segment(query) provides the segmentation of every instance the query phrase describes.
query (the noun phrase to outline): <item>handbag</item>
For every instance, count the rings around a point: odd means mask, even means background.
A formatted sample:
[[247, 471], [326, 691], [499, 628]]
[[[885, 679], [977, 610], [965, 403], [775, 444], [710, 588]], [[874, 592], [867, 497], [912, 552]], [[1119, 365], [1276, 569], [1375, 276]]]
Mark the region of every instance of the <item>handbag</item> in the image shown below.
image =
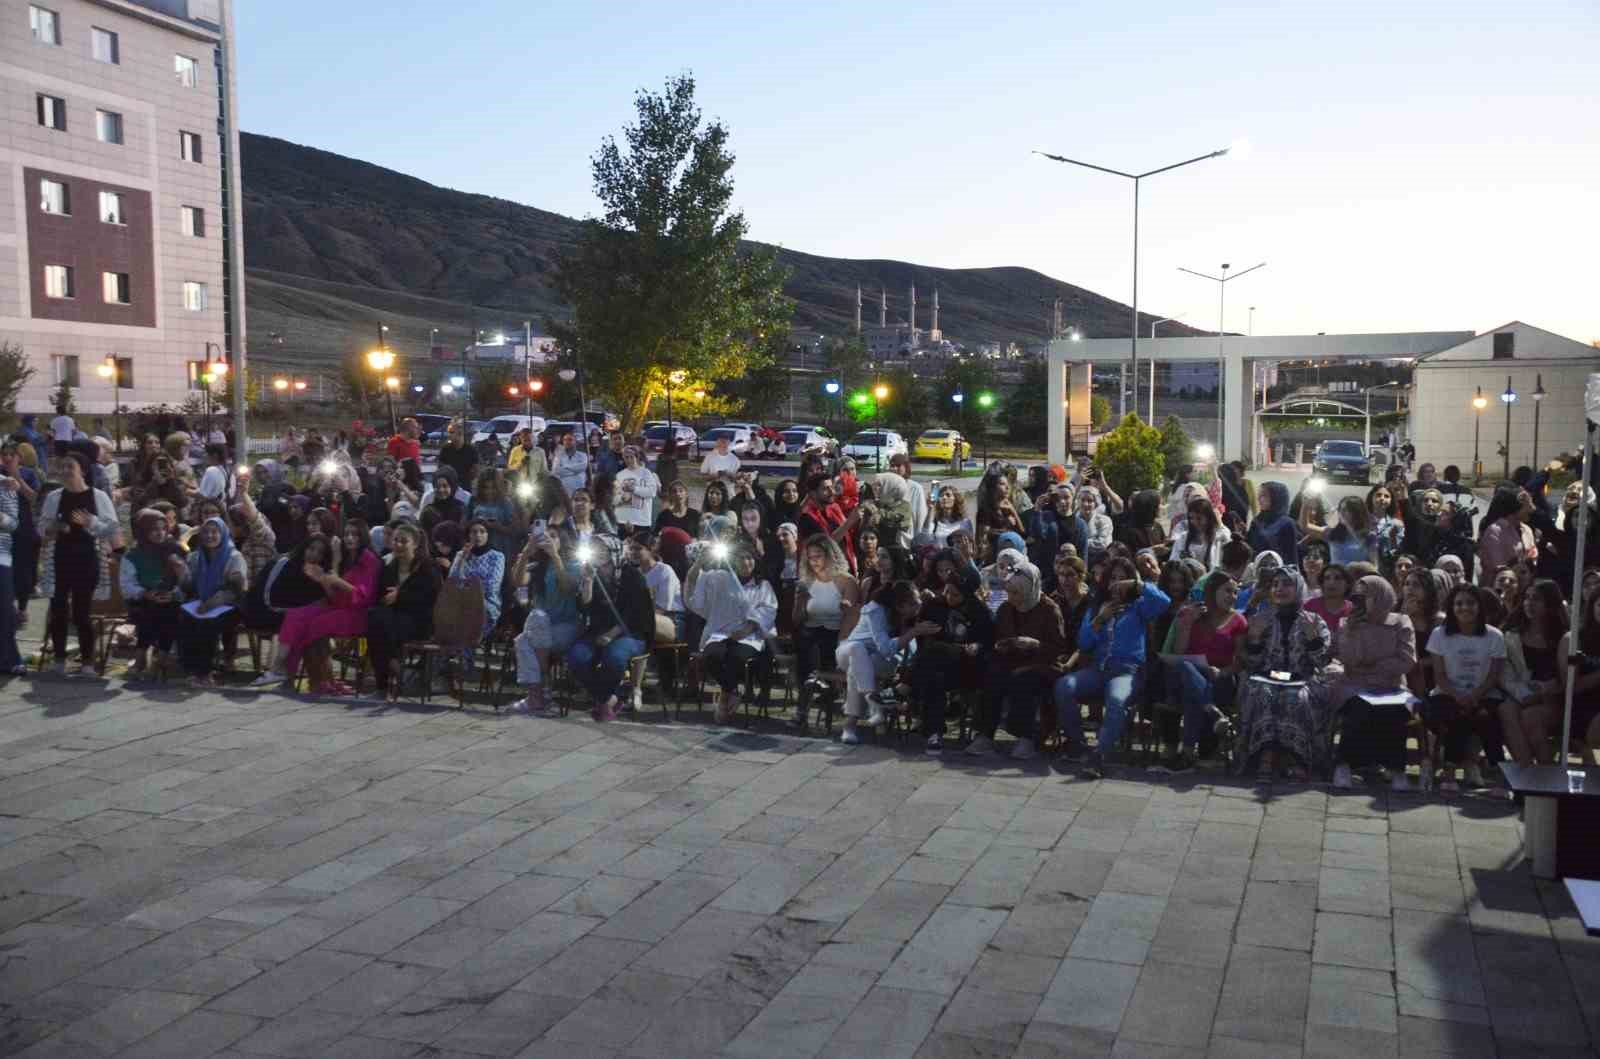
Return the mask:
[[482, 585], [476, 580], [453, 576], [440, 585], [433, 612], [433, 640], [447, 650], [468, 650], [478, 646], [486, 617], [486, 611]]

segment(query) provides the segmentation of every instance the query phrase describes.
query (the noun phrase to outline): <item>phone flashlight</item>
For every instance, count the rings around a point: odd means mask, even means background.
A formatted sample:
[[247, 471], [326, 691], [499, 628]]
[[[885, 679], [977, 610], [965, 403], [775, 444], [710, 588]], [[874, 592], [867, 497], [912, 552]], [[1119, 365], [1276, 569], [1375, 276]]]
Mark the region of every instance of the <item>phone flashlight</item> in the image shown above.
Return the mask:
[[722, 561], [727, 559], [729, 555], [729, 547], [724, 541], [715, 541], [711, 547], [711, 551], [713, 559], [718, 561]]
[[1325, 490], [1328, 483], [1325, 479], [1318, 477], [1312, 477], [1307, 484], [1307, 492], [1313, 495], [1321, 495]]
[[580, 562], [586, 564], [592, 561], [593, 555], [593, 550], [591, 545], [587, 544], [582, 544], [577, 549], [577, 557]]
[[337, 472], [338, 468], [338, 464], [332, 459], [328, 459], [321, 462], [318, 467], [318, 471], [325, 475], [331, 475]]
[[525, 481], [518, 484], [516, 491], [517, 496], [522, 499], [532, 499], [535, 495], [535, 486], [530, 482]]

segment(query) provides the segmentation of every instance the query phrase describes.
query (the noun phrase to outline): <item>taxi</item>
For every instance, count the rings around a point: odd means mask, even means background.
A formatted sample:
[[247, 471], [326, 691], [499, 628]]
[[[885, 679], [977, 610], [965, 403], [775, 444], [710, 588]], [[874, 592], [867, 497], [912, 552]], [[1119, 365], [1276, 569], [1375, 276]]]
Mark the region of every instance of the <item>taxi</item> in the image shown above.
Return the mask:
[[953, 450], [956, 446], [960, 446], [960, 455], [963, 460], [970, 458], [972, 449], [971, 444], [963, 439], [958, 431], [936, 429], [923, 431], [916, 439], [912, 454], [914, 459], [948, 461], [954, 456]]

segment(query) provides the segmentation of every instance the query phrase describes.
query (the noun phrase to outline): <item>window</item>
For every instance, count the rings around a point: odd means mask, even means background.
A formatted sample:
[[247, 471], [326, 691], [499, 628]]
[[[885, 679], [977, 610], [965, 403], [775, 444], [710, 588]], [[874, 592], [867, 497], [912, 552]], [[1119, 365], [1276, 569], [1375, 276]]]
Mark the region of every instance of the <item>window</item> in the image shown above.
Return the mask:
[[197, 163], [202, 162], [201, 145], [201, 139], [198, 133], [180, 131], [180, 156], [182, 160]]
[[122, 144], [124, 140], [122, 114], [104, 110], [96, 110], [97, 137], [101, 142], [113, 144]]
[[180, 85], [187, 88], [196, 87], [198, 80], [199, 64], [195, 59], [180, 54], [174, 56], [174, 66], [175, 76]]
[[30, 24], [35, 42], [59, 46], [61, 42], [60, 17], [55, 11], [36, 5], [30, 5]]
[[52, 384], [58, 386], [64, 384], [70, 387], [80, 387], [79, 357], [75, 355], [64, 355], [56, 354], [51, 356], [52, 370]]
[[106, 191], [100, 191], [99, 199], [100, 220], [104, 223], [120, 225], [125, 225], [127, 221], [124, 206], [124, 197], [121, 193]]
[[108, 304], [119, 304], [126, 305], [131, 303], [131, 289], [129, 273], [105, 272], [101, 275], [103, 279], [103, 299]]
[[66, 131], [67, 127], [66, 103], [63, 99], [39, 93], [36, 98], [37, 104], [38, 123], [42, 126], [60, 131]]
[[131, 357], [113, 356], [109, 358], [113, 361], [115, 373], [114, 380], [116, 384], [123, 388], [130, 388], [134, 387], [133, 364]]
[[205, 214], [203, 208], [190, 206], [181, 206], [180, 213], [182, 234], [187, 237], [201, 238], [205, 237]]
[[1493, 335], [1493, 346], [1492, 355], [1493, 359], [1514, 359], [1515, 341], [1515, 332], [1500, 332]]
[[183, 287], [183, 302], [186, 311], [197, 312], [205, 311], [207, 307], [207, 289], [206, 284], [193, 281], [185, 281]]
[[71, 266], [57, 265], [45, 265], [44, 270], [46, 296], [53, 298], [71, 298], [75, 296], [74, 270]]
[[45, 213], [66, 216], [71, 214], [70, 194], [68, 186], [64, 182], [41, 178], [40, 183], [40, 210]]
[[119, 38], [117, 33], [97, 27], [93, 27], [91, 33], [93, 58], [97, 61], [112, 64], [120, 64]]

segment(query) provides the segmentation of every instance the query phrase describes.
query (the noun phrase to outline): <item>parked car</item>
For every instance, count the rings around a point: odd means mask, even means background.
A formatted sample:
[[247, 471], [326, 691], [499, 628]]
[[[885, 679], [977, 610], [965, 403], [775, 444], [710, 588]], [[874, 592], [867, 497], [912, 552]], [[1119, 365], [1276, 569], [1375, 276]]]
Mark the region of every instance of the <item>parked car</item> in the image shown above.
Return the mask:
[[1331, 481], [1341, 478], [1362, 483], [1367, 483], [1372, 467], [1372, 462], [1361, 442], [1346, 440], [1328, 440], [1320, 443], [1314, 451], [1313, 460], [1313, 473], [1321, 475]]
[[885, 430], [869, 430], [856, 433], [843, 448], [841, 454], [859, 461], [872, 461], [873, 469], [881, 469], [887, 466], [888, 460], [896, 454], [907, 454], [909, 450], [904, 437], [897, 432]]
[[563, 435], [570, 433], [581, 441], [592, 435], [606, 436], [602, 426], [591, 422], [582, 424], [574, 421], [565, 420], [547, 422], [543, 431], [544, 435], [555, 439], [558, 444]]
[[835, 436], [824, 427], [801, 424], [789, 426], [781, 432], [788, 453], [798, 457], [808, 451], [821, 451], [831, 454], [837, 450], [839, 443]]
[[504, 445], [509, 445], [513, 436], [522, 429], [531, 427], [536, 436], [545, 429], [546, 421], [542, 416], [508, 415], [498, 417], [485, 424], [483, 429], [475, 433], [472, 438], [473, 445], [486, 440], [493, 436]]
[[698, 436], [698, 448], [702, 453], [714, 449], [718, 439], [726, 438], [730, 440], [730, 451], [739, 455], [747, 454], [750, 447], [751, 431], [745, 427], [725, 426], [713, 427]]
[[914, 459], [923, 460], [935, 460], [948, 462], [958, 449], [962, 460], [970, 458], [972, 447], [958, 431], [942, 429], [930, 429], [922, 432], [915, 441], [912, 454]]
[[420, 442], [424, 444], [442, 444], [445, 438], [447, 429], [454, 417], [442, 414], [419, 413], [413, 416], [418, 422], [420, 429]]
[[669, 436], [675, 437], [678, 454], [688, 454], [697, 450], [698, 436], [693, 428], [683, 423], [676, 423], [670, 427], [664, 420], [646, 423], [644, 431], [644, 445], [646, 453], [661, 453]]

